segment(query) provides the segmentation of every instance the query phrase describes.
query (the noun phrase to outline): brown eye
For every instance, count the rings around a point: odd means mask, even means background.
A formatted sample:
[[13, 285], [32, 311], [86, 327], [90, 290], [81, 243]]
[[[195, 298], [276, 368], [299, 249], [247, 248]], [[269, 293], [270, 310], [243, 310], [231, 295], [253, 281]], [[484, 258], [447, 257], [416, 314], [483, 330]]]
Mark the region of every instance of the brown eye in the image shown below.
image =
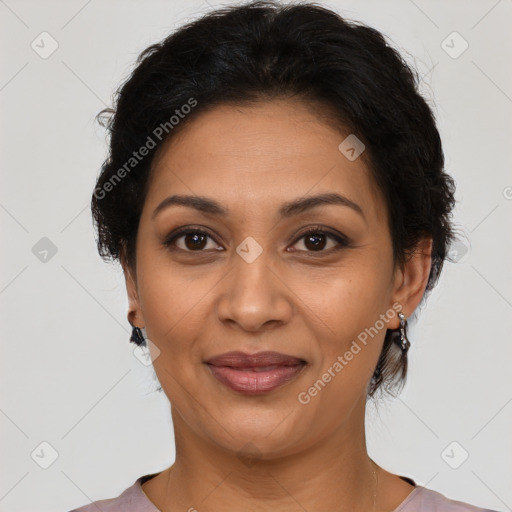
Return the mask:
[[326, 235], [322, 233], [314, 233], [304, 236], [304, 244], [307, 249], [310, 250], [324, 249], [327, 241], [326, 239]]
[[219, 246], [215, 243], [210, 247], [207, 247], [209, 238], [213, 242], [215, 241], [207, 232], [196, 229], [184, 229], [172, 234], [164, 241], [164, 245], [172, 249], [176, 249], [177, 248], [187, 252], [203, 252], [204, 249], [218, 249]]
[[207, 242], [207, 235], [200, 233], [190, 233], [183, 235], [184, 243], [187, 249], [194, 250], [201, 250], [206, 246]]
[[[342, 236], [319, 229], [312, 229], [302, 234], [295, 243], [295, 246], [299, 241], [303, 240], [303, 245], [306, 249], [299, 249], [299, 252], [328, 252], [349, 246], [348, 239]], [[329, 240], [336, 242], [329, 247]]]

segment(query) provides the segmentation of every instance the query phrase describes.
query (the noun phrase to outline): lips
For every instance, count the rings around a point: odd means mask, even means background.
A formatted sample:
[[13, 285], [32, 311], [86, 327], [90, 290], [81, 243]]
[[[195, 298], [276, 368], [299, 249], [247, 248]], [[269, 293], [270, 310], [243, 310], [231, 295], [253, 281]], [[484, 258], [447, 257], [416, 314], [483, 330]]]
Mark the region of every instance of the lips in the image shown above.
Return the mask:
[[297, 357], [269, 351], [252, 354], [248, 354], [241, 352], [229, 352], [209, 359], [206, 363], [214, 377], [223, 384], [233, 390], [243, 394], [255, 395], [267, 393], [285, 384], [295, 378], [303, 369], [306, 365], [306, 361]]
[[263, 368], [273, 366], [294, 366], [305, 362], [304, 360], [296, 357], [276, 352], [267, 351], [254, 354], [249, 354], [237, 351], [238, 352], [230, 352], [213, 357], [206, 361], [209, 364], [216, 366], [227, 366], [235, 368]]

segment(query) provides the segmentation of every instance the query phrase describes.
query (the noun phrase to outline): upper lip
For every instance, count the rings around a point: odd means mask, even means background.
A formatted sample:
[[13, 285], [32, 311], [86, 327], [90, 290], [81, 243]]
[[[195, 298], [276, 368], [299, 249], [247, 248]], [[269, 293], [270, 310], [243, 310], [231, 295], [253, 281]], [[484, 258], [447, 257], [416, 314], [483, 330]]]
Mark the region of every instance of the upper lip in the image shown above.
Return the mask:
[[306, 361], [298, 357], [293, 356], [271, 351], [267, 351], [251, 354], [246, 353], [239, 351], [234, 351], [215, 356], [207, 360], [206, 363], [216, 366], [225, 366], [237, 368], [247, 368], [273, 366], [292, 366], [305, 363]]

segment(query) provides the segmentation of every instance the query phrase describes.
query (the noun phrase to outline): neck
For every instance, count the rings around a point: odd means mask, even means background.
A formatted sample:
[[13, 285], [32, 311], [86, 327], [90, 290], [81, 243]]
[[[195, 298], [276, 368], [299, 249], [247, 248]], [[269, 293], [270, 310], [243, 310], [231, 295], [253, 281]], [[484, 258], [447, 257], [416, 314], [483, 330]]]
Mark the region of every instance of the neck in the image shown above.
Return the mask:
[[246, 443], [242, 449], [235, 452], [217, 445], [193, 432], [174, 409], [172, 413], [176, 443], [176, 461], [160, 478], [160, 493], [154, 495], [154, 502], [162, 512], [173, 512], [178, 509], [207, 511], [272, 510], [277, 512], [294, 510], [369, 511], [376, 510], [378, 468], [367, 455], [364, 422], [365, 404], [363, 400], [347, 421], [319, 443], [302, 447], [288, 447], [288, 453], [278, 456], [262, 453], [255, 443]]

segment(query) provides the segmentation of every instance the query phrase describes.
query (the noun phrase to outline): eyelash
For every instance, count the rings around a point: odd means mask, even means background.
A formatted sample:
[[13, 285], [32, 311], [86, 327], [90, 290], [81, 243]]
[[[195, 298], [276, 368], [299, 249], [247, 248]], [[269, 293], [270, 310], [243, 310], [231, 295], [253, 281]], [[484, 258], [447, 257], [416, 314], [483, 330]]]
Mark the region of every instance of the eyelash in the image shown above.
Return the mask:
[[[345, 237], [326, 230], [319, 226], [317, 227], [309, 228], [307, 231], [300, 233], [293, 243], [292, 245], [294, 245], [302, 239], [312, 234], [319, 234], [324, 235], [335, 240], [339, 245], [326, 250], [312, 251], [304, 251], [302, 250], [296, 251], [302, 253], [309, 253], [313, 255], [321, 254], [329, 254], [334, 251], [349, 247], [351, 246], [349, 240]], [[198, 252], [196, 253], [206, 252], [203, 250], [199, 250], [195, 251], [172, 247], [173, 243], [179, 238], [184, 235], [191, 234], [198, 234], [208, 237], [217, 243], [209, 233], [201, 229], [195, 228], [182, 228], [177, 231], [172, 233], [165, 238], [163, 242], [164, 246], [173, 250], [180, 250], [184, 252], [191, 253]]]

